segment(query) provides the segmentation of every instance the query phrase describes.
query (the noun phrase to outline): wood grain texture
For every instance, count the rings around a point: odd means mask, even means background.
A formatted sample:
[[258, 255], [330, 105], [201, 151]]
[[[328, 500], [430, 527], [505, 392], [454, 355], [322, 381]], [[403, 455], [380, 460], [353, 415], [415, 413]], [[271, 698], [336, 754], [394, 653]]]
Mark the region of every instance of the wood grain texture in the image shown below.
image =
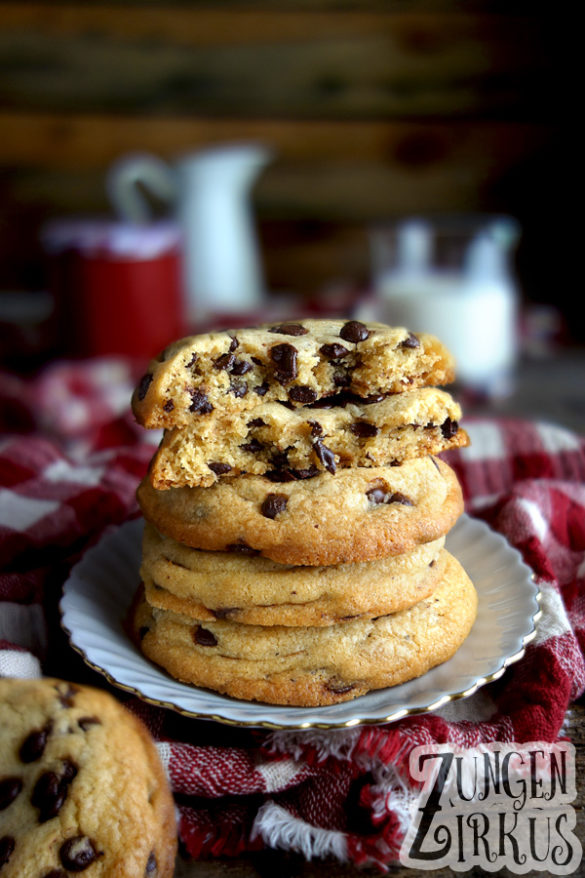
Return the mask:
[[124, 6], [91, 6], [68, 4], [0, 3], [0, 62], [4, 71], [0, 84], [0, 106], [73, 111], [81, 107], [91, 111], [193, 113], [334, 118], [345, 115], [352, 117], [442, 115], [456, 118], [471, 114], [505, 118], [540, 119], [549, 111], [547, 82], [550, 72], [550, 50], [543, 21], [533, 16], [408, 13], [400, 14], [352, 10], [336, 13], [238, 9], [229, 10], [145, 7], [140, 12]]
[[41, 224], [53, 215], [111, 213], [103, 178], [110, 163], [127, 152], [146, 151], [170, 159], [188, 150], [230, 141], [257, 140], [273, 148], [274, 158], [254, 189], [253, 201], [264, 240], [271, 245], [266, 255], [269, 278], [277, 288], [315, 289], [340, 275], [360, 284], [368, 264], [367, 229], [370, 223], [412, 213], [504, 211], [534, 218], [536, 201], [543, 216], [553, 197], [550, 186], [543, 205], [533, 194], [541, 185], [557, 133], [562, 67], [548, 17], [523, 0], [470, 0], [463, 6], [456, 0], [310, 0], [219, 0], [212, 4], [197, 0], [91, 0], [87, 2], [0, 2], [0, 286], [42, 283], [38, 239]]
[[462, 210], [501, 206], [492, 195], [499, 180], [511, 174], [528, 158], [538, 158], [549, 144], [550, 134], [545, 126], [467, 121], [448, 123], [326, 121], [177, 119], [120, 117], [113, 115], [22, 114], [1, 112], [0, 164], [12, 169], [11, 184], [14, 197], [22, 206], [36, 199], [39, 203], [59, 204], [64, 211], [105, 210], [104, 174], [108, 164], [129, 151], [149, 151], [171, 160], [185, 151], [228, 141], [251, 141], [264, 143], [273, 151], [273, 160], [262, 175], [253, 195], [261, 218], [288, 218], [354, 221], [367, 221], [413, 211]]
[[503, 168], [542, 148], [550, 139], [550, 128], [540, 124], [478, 120], [436, 121], [406, 121], [402, 119], [372, 120], [241, 119], [194, 116], [188, 118], [163, 116], [121, 116], [116, 114], [0, 111], [0, 164], [27, 167], [43, 166], [66, 169], [101, 168], [121, 154], [131, 150], [148, 149], [168, 159], [190, 149], [231, 141], [252, 141], [264, 143], [274, 150], [274, 158], [302, 163], [349, 161], [395, 164], [417, 172], [424, 166], [453, 162], [473, 162]]

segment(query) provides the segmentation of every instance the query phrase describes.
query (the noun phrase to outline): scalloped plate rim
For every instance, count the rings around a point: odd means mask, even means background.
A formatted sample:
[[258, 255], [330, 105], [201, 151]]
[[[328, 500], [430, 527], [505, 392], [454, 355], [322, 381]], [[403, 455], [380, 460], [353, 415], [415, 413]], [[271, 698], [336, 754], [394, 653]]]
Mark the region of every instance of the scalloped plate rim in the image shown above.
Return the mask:
[[[70, 643], [89, 667], [103, 675], [109, 683], [153, 705], [171, 709], [183, 715], [238, 726], [262, 727], [271, 729], [348, 728], [358, 725], [390, 723], [407, 716], [431, 712], [452, 701], [467, 698], [488, 682], [498, 679], [511, 664], [522, 658], [526, 645], [535, 637], [540, 614], [540, 593], [533, 574], [517, 550], [482, 521], [463, 514], [447, 538], [446, 546], [463, 563], [475, 584], [480, 598], [478, 618], [467, 640], [452, 659], [413, 681], [383, 690], [376, 690], [351, 701], [320, 708], [290, 707], [238, 700], [179, 682], [142, 656], [123, 631], [123, 619], [140, 579], [138, 569], [143, 520], [138, 518], [109, 529], [72, 569], [64, 587], [60, 603], [61, 623]], [[484, 673], [464, 676], [465, 684], [442, 685], [433, 690], [433, 681], [448, 676], [453, 663], [474, 646], [474, 637], [489, 621], [486, 615], [494, 613], [495, 599], [501, 600], [503, 594], [516, 607], [517, 627], [503, 632], [510, 642], [504, 651], [485, 657]], [[100, 591], [98, 579], [106, 563], [128, 575], [121, 582], [122, 603], [112, 611], [110, 604], [115, 603], [116, 593]], [[474, 562], [493, 575], [506, 570], [509, 580], [490, 585], [473, 577], [474, 552], [485, 550]], [[418, 702], [409, 704], [406, 693], [422, 689]], [[489, 642], [497, 642], [494, 633], [503, 634], [501, 627], [490, 633]]]

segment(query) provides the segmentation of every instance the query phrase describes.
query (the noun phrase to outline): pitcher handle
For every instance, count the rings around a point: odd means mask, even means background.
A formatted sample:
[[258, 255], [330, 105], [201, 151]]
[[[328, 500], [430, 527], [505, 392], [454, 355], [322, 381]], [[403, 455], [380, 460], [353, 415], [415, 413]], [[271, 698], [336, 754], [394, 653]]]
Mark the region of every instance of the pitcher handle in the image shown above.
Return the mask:
[[109, 199], [117, 215], [123, 220], [135, 223], [143, 223], [152, 219], [152, 209], [143, 191], [151, 192], [158, 199], [173, 205], [177, 195], [177, 186], [175, 172], [162, 158], [146, 153], [135, 153], [121, 158], [111, 165], [106, 176], [106, 188]]

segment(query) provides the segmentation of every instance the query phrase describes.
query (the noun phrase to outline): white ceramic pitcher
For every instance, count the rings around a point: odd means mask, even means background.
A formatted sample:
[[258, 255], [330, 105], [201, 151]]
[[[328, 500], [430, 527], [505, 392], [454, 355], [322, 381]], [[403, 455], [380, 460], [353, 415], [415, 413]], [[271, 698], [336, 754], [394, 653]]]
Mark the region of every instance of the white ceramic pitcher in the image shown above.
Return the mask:
[[179, 158], [174, 167], [154, 155], [142, 153], [125, 156], [110, 167], [107, 179], [108, 194], [117, 213], [124, 219], [132, 222], [143, 223], [151, 219], [151, 208], [143, 190], [150, 192], [161, 200], [173, 203], [182, 238], [183, 263], [186, 315], [189, 321], [200, 320], [203, 315], [254, 311], [261, 306], [265, 296], [265, 288], [259, 248], [250, 201], [251, 189], [260, 172], [271, 159], [269, 149], [257, 144], [230, 144], [196, 151]]

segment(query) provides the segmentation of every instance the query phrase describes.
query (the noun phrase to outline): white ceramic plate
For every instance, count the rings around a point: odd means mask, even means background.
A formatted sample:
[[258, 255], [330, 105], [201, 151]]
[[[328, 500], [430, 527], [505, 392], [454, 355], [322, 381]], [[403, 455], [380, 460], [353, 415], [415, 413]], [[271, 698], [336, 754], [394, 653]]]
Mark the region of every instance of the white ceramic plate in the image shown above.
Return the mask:
[[448, 536], [446, 546], [464, 566], [475, 585], [479, 598], [478, 615], [468, 639], [450, 660], [417, 679], [401, 685], [372, 692], [347, 702], [320, 708], [275, 706], [243, 701], [180, 683], [142, 656], [124, 632], [123, 620], [138, 584], [143, 520], [134, 520], [110, 532], [76, 564], [65, 586], [61, 606], [62, 624], [72, 645], [91, 667], [103, 674], [111, 683], [154, 704], [172, 708], [186, 715], [237, 725], [276, 728], [334, 728], [393, 721], [408, 715], [434, 710], [452, 700], [468, 696], [484, 684], [498, 678], [511, 663], [521, 658], [527, 643], [534, 637], [539, 616], [539, 593], [532, 574], [517, 551], [482, 522], [463, 515]]

